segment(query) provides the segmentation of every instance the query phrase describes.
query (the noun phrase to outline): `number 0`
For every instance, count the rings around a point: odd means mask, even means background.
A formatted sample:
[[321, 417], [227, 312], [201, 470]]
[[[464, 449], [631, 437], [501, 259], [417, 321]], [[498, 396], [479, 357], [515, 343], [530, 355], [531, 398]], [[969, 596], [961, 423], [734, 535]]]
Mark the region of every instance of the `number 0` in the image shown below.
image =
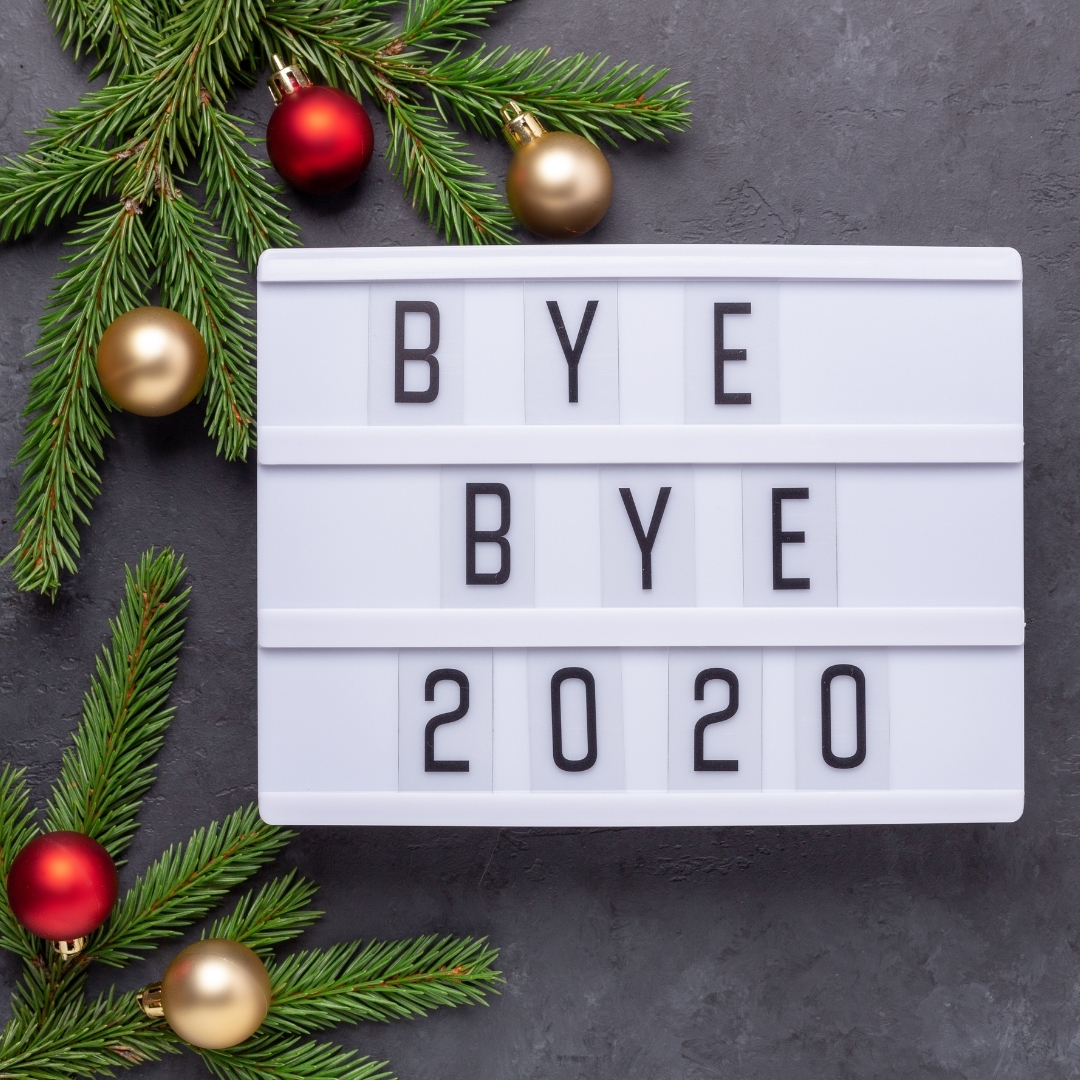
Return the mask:
[[[826, 763], [835, 769], [852, 769], [862, 764], [866, 755], [866, 699], [865, 676], [860, 668], [847, 664], [837, 664], [826, 669], [821, 676], [821, 706], [822, 756]], [[851, 756], [839, 757], [834, 754], [832, 746], [832, 683], [838, 677], [849, 677], [854, 680], [856, 695], [856, 750]]]
[[[581, 667], [567, 667], [557, 671], [551, 678], [552, 749], [554, 762], [559, 769], [569, 772], [580, 772], [588, 770], [595, 765], [597, 757], [596, 696], [595, 680], [591, 672]], [[562, 707], [562, 684], [570, 680], [579, 680], [584, 684], [586, 700], [586, 716], [587, 750], [585, 756], [579, 759], [567, 759], [563, 752]]]

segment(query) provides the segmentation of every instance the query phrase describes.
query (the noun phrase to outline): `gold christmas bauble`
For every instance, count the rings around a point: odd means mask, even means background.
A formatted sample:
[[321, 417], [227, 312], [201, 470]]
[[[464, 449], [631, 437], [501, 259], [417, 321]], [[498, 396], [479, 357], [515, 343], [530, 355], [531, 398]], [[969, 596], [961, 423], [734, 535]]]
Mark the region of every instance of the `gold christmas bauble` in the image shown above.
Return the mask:
[[177, 955], [167, 969], [161, 985], [160, 1006], [169, 1025], [180, 1037], [195, 1046], [208, 1049], [221, 1049], [236, 1045], [254, 1034], [266, 1017], [271, 998], [270, 980], [264, 964], [252, 950], [237, 942], [225, 939], [206, 939], [187, 947]]
[[548, 132], [534, 117], [511, 102], [503, 111], [505, 135], [515, 152], [507, 173], [506, 189], [509, 205], [516, 218], [532, 232], [549, 239], [566, 239], [581, 235], [594, 227], [606, 213], [612, 196], [612, 176], [608, 162], [600, 150], [585, 138], [568, 132]]
[[204, 341], [195, 326], [183, 316], [167, 308], [147, 306], [135, 309], [115, 319], [102, 336], [97, 353], [97, 371], [102, 388], [113, 401], [127, 411], [145, 416], [163, 416], [177, 411], [187, 405], [198, 395], [206, 378], [208, 359]]

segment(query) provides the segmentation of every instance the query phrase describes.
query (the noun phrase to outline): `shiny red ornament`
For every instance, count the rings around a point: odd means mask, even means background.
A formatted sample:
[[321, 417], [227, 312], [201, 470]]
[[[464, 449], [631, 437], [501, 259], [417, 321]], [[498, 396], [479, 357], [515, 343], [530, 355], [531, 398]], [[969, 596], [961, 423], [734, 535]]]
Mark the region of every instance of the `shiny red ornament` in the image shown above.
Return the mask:
[[118, 874], [113, 860], [101, 844], [82, 833], [59, 831], [38, 836], [22, 849], [13, 862], [8, 876], [7, 889], [11, 911], [20, 924], [38, 936], [53, 941], [69, 941], [86, 936], [104, 922], [118, 896]]
[[370, 163], [375, 137], [369, 117], [359, 102], [345, 92], [329, 87], [313, 85], [297, 65], [284, 65], [275, 55], [276, 70], [268, 82], [277, 105], [267, 126], [266, 143], [271, 162], [280, 175], [290, 184], [302, 191], [314, 194], [327, 194], [341, 190], [357, 180]]

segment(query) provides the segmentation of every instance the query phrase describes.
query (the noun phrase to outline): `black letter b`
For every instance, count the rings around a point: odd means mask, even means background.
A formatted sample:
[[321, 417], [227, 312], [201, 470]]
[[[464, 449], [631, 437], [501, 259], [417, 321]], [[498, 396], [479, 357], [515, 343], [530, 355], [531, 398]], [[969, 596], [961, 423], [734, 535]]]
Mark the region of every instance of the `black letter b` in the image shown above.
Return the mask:
[[[438, 307], [431, 301], [397, 301], [395, 311], [395, 403], [429, 403], [435, 401], [439, 392], [439, 363], [435, 354], [440, 343], [440, 315]], [[429, 341], [426, 347], [418, 349], [405, 348], [405, 317], [407, 313], [425, 313], [429, 319]], [[429, 384], [425, 390], [411, 391], [405, 389], [405, 365], [407, 361], [427, 362], [429, 370]]]
[[[508, 582], [511, 565], [511, 548], [506, 536], [511, 524], [511, 503], [509, 490], [506, 485], [499, 483], [466, 483], [466, 585], [500, 585]], [[500, 525], [497, 530], [476, 530], [476, 500], [478, 495], [498, 495], [501, 507]], [[495, 543], [499, 545], [501, 556], [499, 571], [493, 573], [478, 573], [476, 569], [476, 546], [481, 543]]]

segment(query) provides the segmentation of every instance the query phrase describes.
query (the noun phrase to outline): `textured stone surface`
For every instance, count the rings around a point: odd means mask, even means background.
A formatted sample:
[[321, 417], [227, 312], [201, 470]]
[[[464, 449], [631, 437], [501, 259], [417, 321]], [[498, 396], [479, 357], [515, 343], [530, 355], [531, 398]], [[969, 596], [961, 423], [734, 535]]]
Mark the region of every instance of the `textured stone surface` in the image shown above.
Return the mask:
[[[424, 1021], [341, 1031], [342, 1042], [390, 1061], [402, 1080], [467, 1077], [668, 1078], [747, 1077], [1065, 1077], [1080, 1074], [1080, 934], [1073, 897], [1080, 882], [1080, 753], [1074, 720], [1078, 692], [1077, 441], [1070, 435], [1080, 396], [1077, 287], [1080, 9], [1068, 0], [703, 0], [631, 1], [521, 0], [500, 14], [488, 41], [598, 52], [669, 66], [694, 85], [695, 129], [666, 147], [630, 147], [611, 154], [618, 193], [595, 242], [754, 242], [1014, 245], [1024, 256], [1028, 443], [1028, 803], [1020, 824], [994, 827], [556, 831], [307, 829], [282, 859], [320, 880], [326, 916], [312, 940], [443, 931], [489, 935], [501, 948], [506, 990], [490, 1009], [453, 1010]], [[86, 533], [82, 572], [53, 604], [15, 593], [0, 573], [0, 756], [27, 764], [38, 793], [53, 774], [120, 591], [122, 566], [150, 544], [171, 544], [187, 554], [195, 596], [175, 698], [180, 707], [125, 878], [158, 850], [256, 791], [254, 469], [216, 461], [195, 409], [163, 422], [120, 418], [103, 472], [104, 489]], [[36, 322], [61, 250], [61, 231], [0, 248], [0, 516], [9, 527], [16, 491], [15, 455]], [[0, 152], [17, 152], [45, 109], [74, 102], [85, 77], [60, 51], [38, 0], [7, 0], [0, 11]], [[421, 244], [432, 241], [378, 158], [355, 192], [324, 202], [289, 196], [309, 245]], [[159, 1066], [155, 1076], [196, 1077], [202, 1067], [190, 1056]], [[124, 987], [160, 974], [164, 956], [122, 973]], [[270, 99], [258, 88], [238, 103], [243, 113], [265, 119]], [[494, 144], [480, 151], [499, 170], [506, 154]], [[0, 960], [0, 981], [9, 986], [14, 970]]]

